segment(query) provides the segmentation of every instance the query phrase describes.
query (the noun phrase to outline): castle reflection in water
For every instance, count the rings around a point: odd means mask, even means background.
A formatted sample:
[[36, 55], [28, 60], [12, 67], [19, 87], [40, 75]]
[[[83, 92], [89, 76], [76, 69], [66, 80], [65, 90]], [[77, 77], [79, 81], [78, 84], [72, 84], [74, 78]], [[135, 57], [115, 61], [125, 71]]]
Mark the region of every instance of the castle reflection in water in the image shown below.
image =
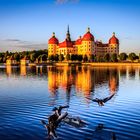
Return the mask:
[[90, 93], [94, 91], [99, 85], [108, 85], [110, 93], [113, 93], [117, 91], [119, 83], [119, 77], [117, 69], [113, 68], [112, 69], [104, 68], [100, 68], [84, 67], [86, 66], [81, 67], [77, 66], [78, 67], [48, 67], [48, 84], [49, 90], [53, 93], [55, 93], [56, 92], [58, 88], [62, 88], [64, 91], [65, 89], [68, 94], [70, 92], [72, 87], [74, 86], [76, 90], [76, 93], [82, 93], [86, 96], [90, 95]]
[[90, 96], [90, 94], [99, 89], [99, 87], [103, 86], [107, 88], [110, 95], [117, 92], [119, 85], [119, 77], [123, 78], [127, 78], [132, 77], [130, 78], [135, 78], [136, 73], [139, 73], [140, 76], [140, 72], [139, 68], [127, 67], [99, 67], [79, 66], [70, 66], [72, 67], [67, 66], [55, 67], [56, 66], [40, 67], [25, 67], [27, 66], [15, 67], [7, 66], [6, 69], [6, 73], [9, 77], [10, 75], [31, 76], [46, 76], [48, 81], [48, 88], [51, 94], [54, 94], [60, 89], [67, 93], [70, 93], [72, 88], [75, 88], [75, 90], [77, 94], [81, 94], [81, 93], [85, 96]]

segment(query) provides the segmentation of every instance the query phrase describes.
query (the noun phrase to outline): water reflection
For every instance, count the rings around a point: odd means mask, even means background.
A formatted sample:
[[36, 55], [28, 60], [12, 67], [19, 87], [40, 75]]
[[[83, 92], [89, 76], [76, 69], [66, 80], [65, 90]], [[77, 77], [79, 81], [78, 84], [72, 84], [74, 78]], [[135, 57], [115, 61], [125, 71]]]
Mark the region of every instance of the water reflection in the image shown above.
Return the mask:
[[[7, 76], [15, 75], [28, 76], [38, 75], [39, 76], [46, 76], [48, 79], [48, 86], [50, 93], [55, 94], [58, 90], [59, 89], [63, 89], [68, 95], [71, 91], [72, 86], [76, 89], [76, 93], [79, 94], [83, 93], [84, 96], [88, 96], [92, 93], [101, 85], [108, 86], [109, 92], [111, 94], [115, 93], [118, 89], [119, 85], [119, 76], [121, 76], [121, 78], [128, 78], [126, 77], [134, 78], [136, 77], [136, 73], [140, 76], [140, 70], [132, 67], [121, 67], [117, 68], [113, 67], [114, 68], [110, 68], [94, 67], [96, 68], [85, 66], [75, 66], [71, 67], [65, 66], [60, 67], [50, 66], [46, 67], [38, 66], [28, 67], [24, 66], [16, 67], [10, 66], [6, 66], [6, 72]], [[1, 72], [5, 73], [4, 69], [0, 69]]]
[[85, 95], [83, 96], [88, 96], [92, 93], [93, 93], [96, 87], [98, 87], [98, 85], [107, 84], [109, 89], [109, 92], [112, 94], [116, 92], [118, 88], [119, 84], [119, 76], [118, 71], [116, 68], [110, 69], [108, 68], [104, 69], [100, 68], [82, 67], [70, 67], [64, 66], [66, 67], [49, 67], [48, 70], [48, 85], [50, 92], [54, 93], [56, 92], [58, 88], [63, 88], [61, 89], [66, 90], [67, 93], [70, 93], [72, 86], [73, 85], [75, 87], [77, 95], [78, 93], [82, 93]]
[[48, 87], [51, 94], [54, 95], [58, 92], [58, 89], [61, 89], [68, 94], [70, 94], [72, 88], [74, 87], [76, 91], [77, 95], [82, 93], [85, 97], [89, 96], [95, 92], [95, 88], [97, 91], [101, 85], [106, 86], [106, 89], [108, 89], [108, 93], [113, 94], [118, 91], [119, 83], [119, 76], [121, 76], [121, 78], [128, 78], [126, 77], [135, 78], [136, 76], [136, 72], [139, 76], [140, 75], [139, 68], [138, 69], [131, 67], [122, 67], [116, 68], [118, 67], [108, 68], [97, 67], [79, 66], [74, 66], [70, 67], [66, 66], [59, 67], [51, 66], [46, 67], [38, 66], [28, 67], [24, 66], [16, 67], [10, 66], [6, 66], [6, 72], [7, 76], [15, 75], [17, 76], [21, 75], [22, 76], [32, 76], [36, 75], [41, 76], [46, 76], [48, 81]]
[[6, 73], [8, 77], [11, 76], [18, 76], [20, 72], [20, 69], [19, 71], [20, 67], [16, 66], [12, 66], [8, 65], [7, 67], [6, 65]]
[[[59, 105], [69, 104], [70, 108], [69, 107], [68, 113], [73, 116], [78, 116], [89, 124], [87, 126], [81, 129], [77, 129], [64, 125], [58, 130], [58, 134], [61, 138], [65, 139], [69, 139], [70, 136], [73, 139], [89, 139], [98, 138], [103, 139], [103, 135], [105, 134], [105, 138], [110, 135], [112, 139], [118, 138], [116, 139], [139, 139], [139, 119], [140, 113], [139, 108], [140, 102], [140, 96], [139, 92], [140, 88], [139, 84], [140, 82], [140, 67], [100, 67], [78, 66], [74, 66], [70, 67], [66, 66], [61, 67], [49, 66], [43, 67], [39, 66], [25, 67], [27, 66], [16, 67], [4, 66], [0, 66], [0, 80], [2, 81], [0, 84], [1, 91], [0, 96], [0, 103], [1, 109], [0, 113], [2, 114], [0, 119], [1, 121], [0, 133], [1, 139], [28, 139], [43, 139], [45, 135], [43, 127], [40, 123], [40, 120], [45, 118], [51, 113], [52, 107]], [[110, 96], [115, 93], [118, 93], [103, 107], [99, 107], [95, 102], [94, 104], [90, 101], [85, 98], [86, 97], [103, 99]], [[101, 123], [106, 127], [99, 125]], [[89, 101], [90, 104], [86, 103]]]
[[120, 69], [120, 76], [126, 78], [127, 74], [127, 69], [124, 67], [120, 67], [119, 71]]
[[20, 75], [22, 76], [26, 76], [27, 72], [27, 67], [24, 65], [20, 67]]
[[12, 67], [13, 66], [10, 65], [6, 66], [6, 72], [9, 77], [12, 73]]
[[94, 132], [93, 133], [92, 139], [93, 137], [93, 139], [97, 139], [101, 140], [100, 139], [104, 140], [108, 139], [106, 140], [116, 140], [116, 134], [114, 132], [110, 131], [104, 130], [105, 128], [103, 124], [98, 124], [96, 127]]
[[131, 67], [128, 68], [129, 77], [134, 79], [135, 78], [136, 70], [135, 68]]

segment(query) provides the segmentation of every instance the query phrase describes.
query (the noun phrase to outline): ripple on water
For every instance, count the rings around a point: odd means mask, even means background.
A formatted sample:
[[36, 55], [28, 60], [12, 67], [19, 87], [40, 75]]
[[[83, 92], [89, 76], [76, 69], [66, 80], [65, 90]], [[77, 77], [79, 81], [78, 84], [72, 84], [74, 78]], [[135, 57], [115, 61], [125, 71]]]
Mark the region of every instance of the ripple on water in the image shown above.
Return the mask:
[[[42, 119], [47, 121], [47, 117], [52, 113], [52, 107], [60, 105], [69, 104], [70, 108], [64, 111], [68, 111], [69, 115], [77, 116], [84, 120], [88, 124], [84, 127], [79, 129], [71, 126], [67, 124], [63, 124], [57, 129], [57, 133], [60, 139], [64, 140], [71, 139], [79, 140], [92, 139], [96, 140], [99, 135], [98, 129], [103, 125], [102, 133], [106, 133], [108, 136], [103, 138], [107, 140], [112, 133], [116, 134], [117, 139], [129, 139], [135, 140], [140, 139], [139, 133], [140, 131], [140, 110], [139, 108], [140, 104], [139, 95], [135, 92], [130, 94], [129, 91], [133, 86], [138, 85], [138, 81], [139, 77], [136, 77], [136, 79], [132, 78], [123, 77], [123, 82], [119, 82], [119, 77], [117, 77], [119, 70], [101, 69], [87, 68], [87, 70], [83, 70], [80, 76], [80, 73], [76, 71], [72, 70], [72, 72], [67, 69], [60, 68], [56, 71], [45, 71], [43, 76], [37, 74], [30, 68], [28, 68], [27, 77], [21, 77], [19, 74], [19, 70], [15, 71], [16, 75], [7, 78], [5, 71], [0, 71], [2, 81], [3, 81], [0, 85], [1, 92], [0, 93], [0, 139], [5, 140], [22, 140], [27, 139], [41, 140], [47, 138], [47, 132], [43, 126], [40, 121]], [[98, 97], [103, 98], [109, 96], [109, 92], [112, 88], [116, 88], [116, 95], [102, 107], [99, 107], [97, 103], [92, 102], [85, 99], [86, 96], [90, 96], [93, 98]], [[112, 86], [116, 85], [119, 87], [109, 87], [111, 79], [114, 82]], [[140, 90], [140, 86], [137, 86], [137, 90]], [[56, 92], [52, 92], [56, 87]], [[52, 91], [48, 90], [52, 87]], [[82, 77], [83, 76], [82, 80], [78, 77]], [[15, 82], [18, 87], [14, 85]], [[86, 85], [81, 84], [82, 82]], [[113, 72], [115, 73], [113, 76]]]

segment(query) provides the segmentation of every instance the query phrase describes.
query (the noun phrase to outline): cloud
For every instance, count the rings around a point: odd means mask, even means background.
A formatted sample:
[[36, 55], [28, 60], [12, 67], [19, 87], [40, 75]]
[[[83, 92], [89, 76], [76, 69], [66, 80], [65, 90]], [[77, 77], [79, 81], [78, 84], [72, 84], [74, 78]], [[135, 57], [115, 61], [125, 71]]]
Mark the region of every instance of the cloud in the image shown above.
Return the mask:
[[72, 3], [76, 3], [80, 0], [56, 0], [54, 1], [58, 4], [62, 4], [70, 2]]
[[36, 43], [25, 41], [24, 41], [17, 39], [7, 39], [3, 40], [0, 40], [0, 51], [3, 52], [7, 51], [7, 50], [12, 52], [19, 51], [28, 51], [32, 50], [45, 49], [47, 48], [47, 44], [43, 43]]

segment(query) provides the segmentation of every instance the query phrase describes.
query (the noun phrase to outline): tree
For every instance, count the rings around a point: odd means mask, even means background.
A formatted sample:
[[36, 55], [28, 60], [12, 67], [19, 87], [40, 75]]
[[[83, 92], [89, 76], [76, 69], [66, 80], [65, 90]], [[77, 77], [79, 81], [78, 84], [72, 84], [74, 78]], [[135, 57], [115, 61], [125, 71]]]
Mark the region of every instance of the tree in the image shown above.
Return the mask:
[[47, 61], [47, 55], [46, 54], [42, 54], [41, 57], [42, 57], [42, 61]]
[[48, 59], [52, 61], [56, 60], [55, 59], [55, 56], [54, 55], [50, 55]]
[[63, 54], [60, 54], [59, 57], [59, 61], [63, 61], [64, 59], [64, 58]]
[[104, 55], [104, 60], [105, 62], [109, 62], [110, 60], [110, 55], [108, 53]]
[[83, 60], [85, 62], [89, 61], [88, 60], [88, 59], [87, 55], [84, 55]]
[[82, 55], [78, 55], [78, 61], [82, 61], [83, 60], [83, 56]]
[[74, 61], [77, 60], [77, 55], [72, 54], [70, 60]]
[[130, 53], [128, 56], [128, 57], [131, 61], [136, 60], [136, 54], [134, 53]]
[[30, 55], [30, 59], [33, 63], [36, 59], [36, 54], [35, 53], [31, 53]]
[[118, 61], [117, 58], [117, 54], [115, 53], [111, 55], [111, 61], [113, 62], [117, 62]]
[[96, 62], [103, 62], [104, 61], [103, 56], [96, 56]]
[[57, 61], [59, 60], [59, 55], [57, 53], [54, 57], [54, 60]]
[[67, 54], [66, 56], [66, 60], [69, 61], [70, 59], [70, 54]]
[[89, 58], [90, 62], [93, 62], [95, 60], [95, 56], [93, 54], [89, 56], [91, 57]]
[[6, 50], [5, 55], [8, 56], [9, 54], [8, 50], [7, 52]]
[[3, 58], [1, 56], [0, 58], [0, 63], [4, 62], [3, 61]]
[[17, 53], [14, 54], [14, 58], [16, 61], [20, 61], [20, 55]]
[[120, 53], [119, 57], [121, 61], [126, 60], [128, 56], [127, 55], [126, 53]]

